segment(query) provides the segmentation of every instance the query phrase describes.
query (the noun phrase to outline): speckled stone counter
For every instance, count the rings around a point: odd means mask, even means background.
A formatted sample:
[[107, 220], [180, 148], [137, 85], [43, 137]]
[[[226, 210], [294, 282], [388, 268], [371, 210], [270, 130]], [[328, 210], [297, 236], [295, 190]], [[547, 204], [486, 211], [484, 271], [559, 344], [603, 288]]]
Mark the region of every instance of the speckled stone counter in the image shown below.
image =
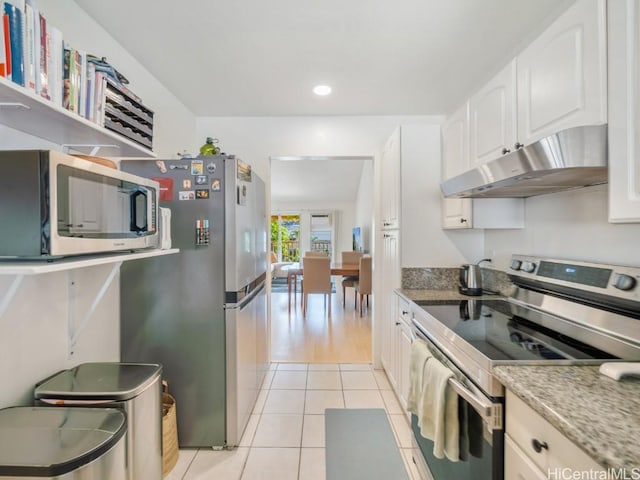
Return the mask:
[[396, 292], [407, 300], [412, 301], [446, 300], [465, 300], [496, 299], [496, 295], [492, 295], [470, 296], [459, 293], [458, 290], [444, 290], [422, 289], [406, 289], [397, 289]]
[[628, 377], [618, 382], [600, 374], [597, 366], [499, 366], [494, 368], [494, 375], [508, 388], [605, 468], [626, 468], [629, 473], [634, 468], [640, 468], [640, 448], [638, 441], [640, 437], [640, 379]]

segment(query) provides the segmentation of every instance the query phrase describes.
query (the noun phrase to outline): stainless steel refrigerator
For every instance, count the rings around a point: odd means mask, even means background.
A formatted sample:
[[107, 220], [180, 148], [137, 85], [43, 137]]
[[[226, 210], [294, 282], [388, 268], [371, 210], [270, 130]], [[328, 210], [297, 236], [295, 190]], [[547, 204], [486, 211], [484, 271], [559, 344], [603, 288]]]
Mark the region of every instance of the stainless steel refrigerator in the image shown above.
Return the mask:
[[176, 398], [179, 447], [237, 446], [247, 423], [268, 367], [268, 342], [265, 280], [267, 265], [267, 220], [264, 183], [249, 166], [233, 156], [207, 156], [186, 160], [167, 160], [121, 161], [121, 169], [143, 177], [153, 178], [160, 183], [160, 206], [171, 209], [172, 248], [180, 248], [180, 253], [123, 263], [121, 271], [121, 357], [126, 362], [160, 363], [171, 394]]

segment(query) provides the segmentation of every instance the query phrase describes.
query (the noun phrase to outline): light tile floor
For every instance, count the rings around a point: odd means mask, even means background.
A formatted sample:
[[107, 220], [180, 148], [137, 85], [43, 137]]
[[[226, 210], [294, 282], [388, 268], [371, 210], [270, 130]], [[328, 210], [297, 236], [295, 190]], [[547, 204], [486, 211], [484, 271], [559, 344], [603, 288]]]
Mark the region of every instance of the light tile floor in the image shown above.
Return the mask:
[[178, 462], [165, 480], [289, 480], [325, 480], [325, 435], [324, 408], [382, 408], [386, 410], [398, 445], [411, 479], [420, 480], [411, 459], [411, 433], [406, 419], [384, 372], [363, 364], [291, 364], [280, 363], [273, 364], [266, 378], [239, 447], [233, 450], [189, 449], [180, 450]]

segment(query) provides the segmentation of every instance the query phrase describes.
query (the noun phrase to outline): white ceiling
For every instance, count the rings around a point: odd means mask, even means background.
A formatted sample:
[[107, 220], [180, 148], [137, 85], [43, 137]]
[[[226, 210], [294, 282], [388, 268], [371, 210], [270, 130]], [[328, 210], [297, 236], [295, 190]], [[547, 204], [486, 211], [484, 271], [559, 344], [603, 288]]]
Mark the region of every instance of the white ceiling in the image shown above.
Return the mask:
[[[285, 115], [445, 114], [451, 112], [472, 90], [490, 77], [557, 13], [574, 0], [177, 0], [75, 0], [78, 4], [103, 26], [112, 36], [198, 116]], [[335, 92], [329, 97], [317, 97], [310, 92], [317, 83], [331, 84]]]
[[302, 200], [306, 203], [325, 202], [355, 202], [364, 162], [371, 160], [348, 158], [310, 158], [302, 158], [283, 160], [271, 159], [271, 200], [274, 207], [282, 204], [298, 202]]

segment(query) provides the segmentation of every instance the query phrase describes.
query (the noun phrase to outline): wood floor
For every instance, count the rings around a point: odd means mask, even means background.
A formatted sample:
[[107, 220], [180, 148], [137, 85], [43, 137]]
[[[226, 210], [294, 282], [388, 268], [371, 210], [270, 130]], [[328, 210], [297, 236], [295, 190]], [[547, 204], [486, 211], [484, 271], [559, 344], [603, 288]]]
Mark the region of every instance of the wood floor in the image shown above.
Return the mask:
[[331, 295], [331, 314], [330, 318], [322, 295], [318, 294], [309, 296], [306, 318], [303, 318], [299, 293], [294, 307], [293, 297], [290, 313], [288, 306], [288, 294], [284, 292], [271, 292], [271, 354], [273, 362], [318, 363], [372, 363], [371, 346], [371, 317], [369, 309], [365, 308], [362, 318], [354, 309], [353, 290], [347, 289], [346, 309], [342, 305], [342, 293], [339, 287], [338, 292]]

